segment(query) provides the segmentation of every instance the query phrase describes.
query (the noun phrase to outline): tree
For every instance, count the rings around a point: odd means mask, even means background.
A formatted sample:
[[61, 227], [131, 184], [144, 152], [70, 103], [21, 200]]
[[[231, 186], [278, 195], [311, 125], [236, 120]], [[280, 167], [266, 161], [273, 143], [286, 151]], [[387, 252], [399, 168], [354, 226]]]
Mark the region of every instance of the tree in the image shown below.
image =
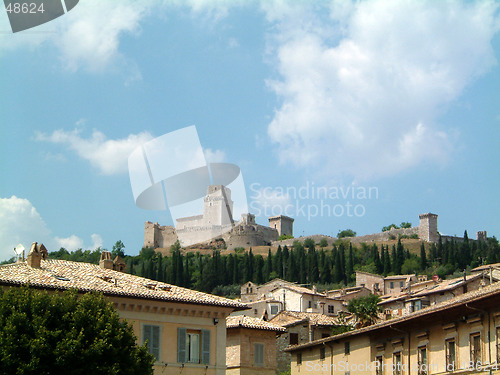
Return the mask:
[[425, 246], [423, 242], [421, 243], [420, 252], [420, 268], [422, 271], [426, 269], [427, 267], [427, 263]]
[[388, 231], [394, 228], [395, 229], [401, 229], [395, 224], [391, 224], [387, 226], [385, 226], [382, 228], [382, 232]]
[[0, 374], [42, 375], [55, 374], [103, 374], [153, 374], [154, 357], [148, 351], [146, 346], [136, 346], [136, 339], [131, 326], [126, 322], [122, 322], [112, 304], [100, 294], [89, 293], [79, 297], [76, 291], [49, 294], [44, 291], [23, 287], [0, 291]]
[[356, 237], [356, 235], [357, 233], [351, 229], [346, 229], [338, 232], [337, 237], [337, 238], [352, 237]]
[[411, 228], [412, 226], [413, 225], [409, 222], [403, 222], [400, 224], [400, 228]]
[[326, 238], [322, 238], [319, 243], [319, 247], [324, 248], [328, 246], [328, 242]]
[[378, 313], [382, 310], [378, 304], [381, 300], [378, 295], [371, 294], [365, 297], [360, 297], [349, 301], [348, 307], [348, 311], [352, 313], [356, 316], [356, 328], [361, 328], [369, 326], [375, 323], [378, 318]]
[[123, 258], [125, 255], [124, 250], [125, 246], [121, 240], [118, 240], [113, 246], [112, 250], [111, 252], [113, 257], [119, 256]]

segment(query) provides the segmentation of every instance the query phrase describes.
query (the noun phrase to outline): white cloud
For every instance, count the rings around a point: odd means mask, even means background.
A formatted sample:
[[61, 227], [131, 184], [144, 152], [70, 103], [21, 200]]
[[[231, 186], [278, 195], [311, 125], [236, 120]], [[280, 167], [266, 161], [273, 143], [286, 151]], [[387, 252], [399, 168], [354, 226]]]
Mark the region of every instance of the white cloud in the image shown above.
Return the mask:
[[103, 174], [109, 175], [127, 172], [127, 161], [130, 154], [137, 147], [153, 138], [149, 132], [144, 132], [137, 134], [131, 134], [124, 138], [115, 140], [109, 139], [101, 132], [94, 130], [91, 137], [87, 138], [82, 138], [80, 129], [76, 129], [72, 131], [56, 130], [50, 135], [38, 132], [35, 137], [39, 141], [45, 141], [57, 144], [63, 144], [69, 149], [75, 152], [82, 158], [88, 161]]
[[20, 243], [25, 247], [26, 256], [32, 242], [36, 241], [41, 242], [49, 240], [50, 236], [50, 232], [46, 224], [30, 201], [25, 199], [12, 196], [9, 198], [0, 198], [0, 260], [8, 259], [15, 255], [12, 249]]
[[207, 163], [218, 163], [225, 162], [226, 160], [226, 155], [224, 151], [220, 150], [213, 150], [209, 148], [205, 148], [207, 149], [204, 149], [204, 153], [205, 159]]
[[269, 20], [276, 23], [277, 34], [273, 36], [270, 50], [274, 55], [280, 78], [267, 83], [282, 101], [268, 128], [269, 137], [277, 144], [280, 160], [301, 167], [310, 167], [328, 176], [346, 174], [360, 178], [393, 174], [424, 162], [443, 164], [447, 162], [454, 144], [454, 129], [439, 129], [439, 116], [451, 102], [457, 99], [472, 81], [489, 70], [496, 62], [491, 43], [492, 38], [499, 29], [499, 21], [495, 14], [499, 6], [492, 2], [465, 3], [451, 2], [378, 0], [365, 2], [336, 2], [330, 9], [330, 17], [302, 2], [298, 5], [290, 3], [275, 2], [263, 7]]
[[92, 246], [85, 247], [84, 242], [81, 238], [73, 234], [65, 238], [54, 236], [44, 220], [36, 209], [28, 199], [12, 196], [9, 198], [0, 198], [0, 260], [4, 260], [9, 259], [14, 256], [13, 248], [20, 243], [25, 247], [25, 255], [27, 255], [30, 247], [33, 242], [43, 243], [49, 251], [57, 251], [61, 246], [71, 251], [80, 248], [87, 249], [85, 248], [95, 249], [98, 247], [102, 247], [103, 241], [100, 235], [96, 234], [91, 235]]
[[[87, 0], [79, 2], [71, 11], [55, 20], [26, 31], [13, 34], [7, 33], [0, 35], [0, 42], [3, 52], [18, 48], [22, 49], [57, 46], [59, 56], [64, 68], [72, 72], [82, 69], [92, 72], [100, 72], [111, 69], [123, 71], [126, 75], [125, 84], [129, 84], [142, 78], [141, 72], [131, 57], [125, 56], [120, 52], [120, 39], [125, 35], [138, 36], [141, 32], [140, 22], [147, 16], [151, 14], [160, 15], [173, 9], [186, 8], [196, 20], [201, 20], [210, 25], [227, 16], [230, 8], [239, 5], [246, 4], [243, 0], [224, 0], [172, 0], [138, 1], [130, 0], [110, 1]], [[9, 21], [5, 13], [0, 12], [0, 30], [10, 30]]]
[[[139, 22], [149, 11], [152, 3], [127, 0], [102, 2], [97, 0], [87, 0], [81, 2], [74, 8], [66, 14], [48, 23], [26, 31], [13, 34], [4, 34], [0, 40], [4, 51], [10, 49], [54, 45], [58, 48], [63, 66], [70, 71], [76, 71], [82, 68], [89, 71], [101, 71], [109, 67], [121, 66], [128, 70], [132, 69], [132, 74], [138, 76], [133, 65], [129, 68], [127, 61], [119, 52], [119, 39], [123, 34], [136, 35], [140, 32]], [[7, 17], [0, 18], [0, 26], [5, 30], [10, 28]]]
[[83, 240], [79, 237], [74, 234], [70, 236], [65, 238], [55, 237], [55, 241], [57, 244], [57, 248], [63, 247], [68, 250], [71, 251], [78, 249], [83, 249], [84, 245]]
[[91, 248], [94, 249], [101, 248], [103, 245], [103, 241], [101, 236], [97, 234], [91, 234], [92, 246]]

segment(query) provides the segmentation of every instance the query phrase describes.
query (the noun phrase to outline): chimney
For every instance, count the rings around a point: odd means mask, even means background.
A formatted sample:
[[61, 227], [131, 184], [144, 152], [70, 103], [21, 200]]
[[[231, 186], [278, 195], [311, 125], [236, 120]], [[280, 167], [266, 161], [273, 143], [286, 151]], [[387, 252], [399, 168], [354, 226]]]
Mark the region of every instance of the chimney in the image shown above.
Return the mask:
[[39, 268], [41, 267], [41, 263], [42, 255], [38, 249], [42, 248], [46, 251], [47, 251], [43, 245], [39, 246], [38, 246], [37, 242], [33, 242], [31, 246], [29, 253], [27, 257], [27, 265], [33, 268]]
[[113, 270], [114, 269], [114, 265], [113, 261], [111, 257], [111, 253], [108, 251], [102, 251], [101, 256], [99, 263], [100, 268], [105, 269], [109, 269]]
[[312, 290], [315, 295], [317, 293], [317, 289], [316, 285], [313, 285]]
[[126, 264], [121, 257], [117, 255], [114, 260], [113, 263], [113, 269], [120, 272], [125, 272], [126, 266]]

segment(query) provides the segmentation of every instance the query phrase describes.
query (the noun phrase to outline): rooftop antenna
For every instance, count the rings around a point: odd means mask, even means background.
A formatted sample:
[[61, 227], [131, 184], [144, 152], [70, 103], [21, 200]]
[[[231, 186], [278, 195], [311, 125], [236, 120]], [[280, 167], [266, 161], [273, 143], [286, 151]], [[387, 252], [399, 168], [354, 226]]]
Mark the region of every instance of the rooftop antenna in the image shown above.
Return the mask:
[[21, 244], [19, 244], [13, 249], [16, 254], [18, 261], [21, 257], [21, 253], [22, 255], [22, 259], [24, 262], [24, 251], [25, 249], [23, 245]]

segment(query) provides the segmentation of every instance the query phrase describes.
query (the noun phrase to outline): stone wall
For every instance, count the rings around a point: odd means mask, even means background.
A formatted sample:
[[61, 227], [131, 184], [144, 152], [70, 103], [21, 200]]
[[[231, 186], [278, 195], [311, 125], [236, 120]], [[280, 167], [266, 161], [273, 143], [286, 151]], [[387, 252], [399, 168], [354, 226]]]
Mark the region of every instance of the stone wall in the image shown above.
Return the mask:
[[356, 271], [356, 286], [359, 287], [363, 286], [368, 289], [373, 293], [379, 294], [384, 293], [384, 277], [377, 275], [359, 271]]
[[249, 224], [238, 224], [235, 228], [230, 231], [223, 234], [222, 237], [225, 241], [228, 249], [233, 249], [238, 247], [249, 248], [247, 247], [269, 245], [278, 238], [278, 233], [276, 229], [256, 224], [247, 225]]
[[[272, 331], [264, 330], [240, 328], [231, 328], [227, 330], [226, 351], [226, 363], [229, 372], [234, 367], [240, 367], [240, 374], [255, 375], [260, 374], [275, 375], [277, 366], [276, 339], [276, 332]], [[255, 350], [254, 343], [264, 344], [264, 366], [255, 366]]]
[[145, 224], [145, 229], [144, 242], [143, 247], [160, 248], [168, 248], [175, 243], [178, 239], [177, 235], [173, 226], [161, 226], [157, 223], [153, 223], [148, 220]]
[[414, 227], [410, 228], [404, 228], [396, 229], [392, 228], [391, 230], [383, 232], [361, 236], [354, 237], [350, 237], [346, 238], [354, 243], [368, 242], [383, 241], [387, 241], [391, 240], [396, 239], [400, 236], [407, 236], [409, 237], [415, 234], [419, 234], [419, 227]]

